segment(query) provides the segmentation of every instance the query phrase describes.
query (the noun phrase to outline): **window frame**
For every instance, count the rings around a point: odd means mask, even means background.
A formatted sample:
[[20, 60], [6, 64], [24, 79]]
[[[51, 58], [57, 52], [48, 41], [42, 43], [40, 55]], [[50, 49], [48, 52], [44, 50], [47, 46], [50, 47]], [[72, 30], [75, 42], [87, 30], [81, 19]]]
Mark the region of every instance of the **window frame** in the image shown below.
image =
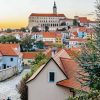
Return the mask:
[[[50, 83], [54, 83], [56, 80], [56, 72], [54, 71], [49, 71], [48, 74], [48, 82]], [[54, 81], [50, 81], [50, 73], [54, 73]]]
[[14, 58], [10, 58], [10, 61], [13, 62], [14, 60]]

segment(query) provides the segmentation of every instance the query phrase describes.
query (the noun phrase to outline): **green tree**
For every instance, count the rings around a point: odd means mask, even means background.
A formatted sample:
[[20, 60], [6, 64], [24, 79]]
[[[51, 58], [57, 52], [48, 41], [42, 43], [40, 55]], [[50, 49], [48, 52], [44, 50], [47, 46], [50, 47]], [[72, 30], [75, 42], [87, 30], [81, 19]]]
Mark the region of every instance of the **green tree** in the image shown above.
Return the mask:
[[19, 30], [22, 32], [26, 32], [26, 28], [23, 27]]
[[20, 81], [20, 85], [18, 87], [18, 91], [20, 95], [21, 100], [28, 100], [28, 87], [26, 86], [26, 82], [30, 77], [29, 73], [28, 75], [27, 73], [26, 76]]
[[37, 71], [40, 66], [46, 63], [48, 59], [44, 54], [40, 52], [39, 55], [38, 53], [35, 59], [31, 65], [31, 72], [25, 76], [26, 77], [22, 79], [19, 86], [18, 91], [19, 92], [21, 96], [20, 95], [21, 100], [28, 100], [28, 90], [26, 84], [27, 80]]
[[32, 51], [33, 44], [34, 42], [34, 38], [33, 40], [31, 35], [25, 35], [27, 36], [23, 38], [20, 43], [22, 51]]
[[61, 25], [62, 26], [66, 26], [66, 22], [62, 22]]
[[79, 24], [75, 18], [73, 21], [73, 26], [79, 26]]
[[13, 30], [9, 28], [5, 31], [8, 33], [11, 33], [12, 31]]
[[81, 55], [77, 58], [78, 62], [80, 62], [80, 65], [85, 69], [86, 73], [90, 74], [88, 75], [89, 76], [85, 78], [89, 78], [88, 79], [86, 86], [87, 85], [90, 87], [91, 91], [92, 92], [84, 94], [74, 97], [73, 99], [72, 97], [68, 100], [100, 100], [100, 0], [96, 0], [96, 8], [97, 22], [97, 26], [95, 26], [95, 40], [93, 41], [94, 40], [89, 40], [89, 42], [85, 44], [83, 48], [82, 49]]
[[18, 43], [19, 41], [20, 40], [16, 39], [17, 38], [11, 35], [7, 35], [9, 36], [1, 36], [0, 39], [0, 43], [11, 43], [9, 42], [14, 43]]
[[38, 41], [37, 43], [36, 41], [36, 45], [39, 49], [43, 49], [44, 47], [44, 43], [42, 41]]
[[80, 59], [80, 64], [85, 70], [85, 71], [89, 73], [89, 79], [90, 81], [88, 83], [90, 87], [91, 88], [96, 90], [100, 90], [100, 0], [96, 0], [96, 8], [97, 22], [98, 22], [96, 27], [95, 28], [95, 39], [94, 41], [92, 40], [89, 41], [84, 47], [81, 55], [80, 56], [79, 61]]
[[35, 59], [32, 63], [32, 65], [37, 64], [42, 60], [46, 58], [46, 56], [42, 53], [40, 51], [39, 55], [38, 53]]
[[38, 28], [34, 26], [34, 28], [33, 26], [31, 31], [34, 32], [40, 32]]

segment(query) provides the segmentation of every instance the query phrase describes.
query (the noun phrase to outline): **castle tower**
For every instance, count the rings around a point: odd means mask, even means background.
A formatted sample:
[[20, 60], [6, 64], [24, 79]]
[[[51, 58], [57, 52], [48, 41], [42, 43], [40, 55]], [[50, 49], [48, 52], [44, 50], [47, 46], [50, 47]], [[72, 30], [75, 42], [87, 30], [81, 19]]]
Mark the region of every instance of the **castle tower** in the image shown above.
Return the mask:
[[54, 0], [53, 12], [53, 14], [57, 14], [57, 10], [56, 3]]

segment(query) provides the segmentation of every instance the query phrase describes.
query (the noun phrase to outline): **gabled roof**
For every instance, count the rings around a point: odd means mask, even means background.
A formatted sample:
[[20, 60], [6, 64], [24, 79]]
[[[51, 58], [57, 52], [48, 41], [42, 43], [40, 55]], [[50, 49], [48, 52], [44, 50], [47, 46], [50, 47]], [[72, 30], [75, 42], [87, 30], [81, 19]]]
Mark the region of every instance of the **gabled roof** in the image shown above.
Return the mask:
[[40, 72], [42, 72], [42, 71], [52, 59], [54, 62], [63, 73], [66, 77], [66, 79], [64, 80], [60, 80], [62, 81], [57, 82], [57, 85], [63, 86], [64, 87], [77, 89], [87, 91], [89, 91], [89, 88], [87, 87], [82, 87], [80, 82], [78, 81], [84, 82], [86, 81], [80, 80], [79, 81], [76, 79], [80, 78], [80, 75], [85, 75], [84, 71], [83, 70], [78, 64], [79, 63], [77, 63], [72, 59], [71, 59], [70, 55], [69, 57], [66, 51], [66, 50], [63, 49], [61, 50], [52, 58], [44, 65], [40, 67], [36, 73], [32, 75], [32, 76], [27, 82], [27, 83], [35, 79]]
[[56, 14], [44, 13], [33, 13], [29, 16], [33, 16], [44, 17], [65, 17], [65, 15], [63, 14]]
[[61, 68], [52, 57], [47, 63], [41, 66], [40, 67], [31, 77], [32, 78], [28, 78], [30, 79], [25, 83], [28, 83], [36, 78], [39, 73], [44, 69], [51, 60], [55, 61], [54, 62], [63, 73], [67, 78], [67, 76], [66, 75]]
[[76, 63], [73, 59], [67, 58], [60, 58], [61, 62], [62, 62], [63, 68], [66, 74], [69, 79], [76, 79], [77, 77], [78, 72], [80, 68], [78, 64], [79, 63]]

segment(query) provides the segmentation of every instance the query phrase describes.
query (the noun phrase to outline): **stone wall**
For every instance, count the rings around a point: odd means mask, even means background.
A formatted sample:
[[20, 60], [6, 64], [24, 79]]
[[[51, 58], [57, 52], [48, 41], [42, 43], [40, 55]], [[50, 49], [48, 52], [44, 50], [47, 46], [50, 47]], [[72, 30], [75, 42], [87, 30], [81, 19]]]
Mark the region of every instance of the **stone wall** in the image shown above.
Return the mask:
[[18, 73], [18, 71], [17, 67], [12, 67], [10, 68], [5, 69], [1, 70], [0, 71], [0, 81], [6, 80], [7, 79]]

